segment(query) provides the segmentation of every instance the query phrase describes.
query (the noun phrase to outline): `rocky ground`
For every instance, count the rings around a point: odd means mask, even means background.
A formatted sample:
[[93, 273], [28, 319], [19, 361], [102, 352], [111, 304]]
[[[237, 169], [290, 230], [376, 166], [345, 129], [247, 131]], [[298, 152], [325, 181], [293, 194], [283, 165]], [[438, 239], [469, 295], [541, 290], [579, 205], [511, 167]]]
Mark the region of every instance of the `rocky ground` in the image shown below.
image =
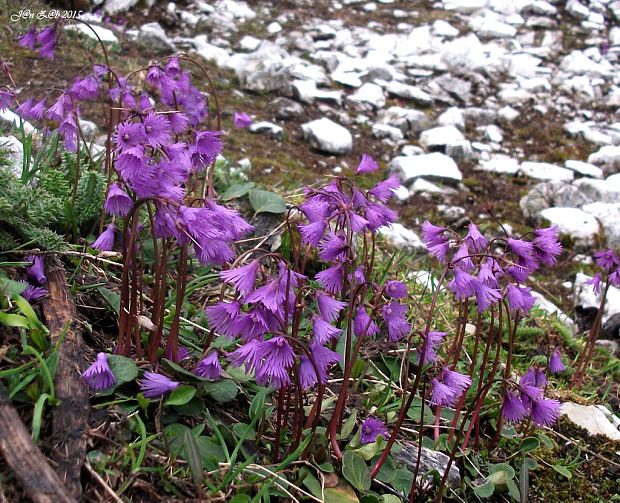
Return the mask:
[[[383, 234], [396, 246], [423, 252], [418, 226], [426, 219], [459, 228], [472, 219], [487, 229], [521, 234], [536, 224], [556, 224], [565, 238], [566, 251], [555, 275], [539, 277], [531, 286], [541, 294], [540, 306], [551, 313], [563, 310], [562, 319], [572, 331], [583, 329], [599, 301], [582, 286], [589, 270], [591, 252], [605, 246], [620, 247], [620, 1], [470, 0], [414, 1], [285, 1], [185, 0], [174, 2], [106, 0], [83, 18], [94, 26], [114, 58], [126, 66], [147, 64], [148, 59], [185, 51], [208, 65], [224, 107], [225, 129], [229, 129], [232, 109], [251, 113], [254, 125], [227, 135], [225, 152], [237, 173], [288, 194], [299, 190], [300, 184], [354, 169], [362, 152], [368, 152], [401, 177], [403, 186], [398, 192], [401, 222]], [[85, 62], [74, 59], [68, 47], [65, 66], [41, 78], [51, 68], [19, 53], [7, 53], [17, 76], [41, 86], [69, 81]], [[612, 291], [605, 316], [607, 345], [619, 351], [620, 291]], [[90, 34], [66, 27], [84, 41]], [[97, 110], [83, 115], [98, 123]], [[3, 49], [7, 48], [8, 33], [3, 34]], [[9, 139], [18, 156], [20, 145]], [[94, 128], [91, 137], [103, 144]], [[2, 116], [11, 121], [10, 111]]]

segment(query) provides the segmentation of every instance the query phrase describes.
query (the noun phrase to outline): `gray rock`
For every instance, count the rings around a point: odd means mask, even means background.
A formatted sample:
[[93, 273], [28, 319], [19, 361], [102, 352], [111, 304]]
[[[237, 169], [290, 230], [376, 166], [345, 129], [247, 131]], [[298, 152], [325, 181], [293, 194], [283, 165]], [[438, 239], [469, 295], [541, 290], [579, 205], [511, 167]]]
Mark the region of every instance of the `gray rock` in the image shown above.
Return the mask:
[[582, 206], [583, 211], [597, 218], [603, 228], [606, 242], [609, 247], [616, 248], [620, 246], [620, 203], [610, 203], [596, 202]]
[[431, 149], [444, 148], [448, 145], [452, 145], [465, 139], [462, 133], [454, 126], [441, 126], [423, 131], [420, 136], [420, 145], [427, 149]]
[[620, 201], [620, 179], [617, 184], [612, 180], [598, 180], [583, 178], [574, 181], [572, 185], [577, 188], [591, 200], [584, 203], [595, 202], [614, 203]]
[[561, 408], [561, 413], [566, 416], [572, 422], [578, 426], [585, 429], [592, 435], [603, 435], [612, 440], [620, 440], [620, 432], [610, 421], [606, 415], [593, 405], [582, 405], [570, 402], [563, 402]]
[[347, 102], [352, 104], [362, 110], [374, 110], [382, 108], [385, 106], [385, 97], [382, 89], [379, 85], [371, 83], [366, 83], [359, 88], [356, 92], [348, 96], [347, 97]]
[[525, 217], [527, 218], [538, 219], [542, 211], [548, 208], [555, 206], [570, 208], [579, 208], [594, 201], [590, 197], [574, 185], [563, 182], [552, 181], [540, 183], [534, 186], [520, 201], [520, 206]]
[[566, 11], [574, 17], [580, 19], [587, 19], [590, 14], [590, 10], [583, 4], [576, 0], [569, 0], [566, 5]]
[[602, 339], [596, 340], [596, 346], [600, 347], [606, 350], [614, 356], [620, 357], [620, 341], [614, 340]]
[[315, 149], [329, 153], [338, 154], [345, 154], [351, 152], [353, 145], [353, 139], [351, 133], [344, 127], [326, 118], [322, 118], [302, 125], [302, 129], [304, 137]]
[[398, 173], [403, 184], [408, 185], [418, 178], [424, 178], [435, 179], [454, 183], [462, 181], [462, 174], [454, 161], [449, 157], [441, 153], [435, 153], [412, 156], [400, 156], [391, 160], [388, 167], [393, 171]]
[[603, 146], [596, 152], [592, 154], [588, 157], [588, 162], [596, 165], [603, 166], [608, 166], [612, 168], [620, 168], [620, 146]]
[[405, 134], [410, 131], [416, 133], [421, 131], [429, 125], [429, 120], [424, 112], [417, 110], [394, 106], [384, 110], [380, 111], [377, 118], [379, 123], [386, 124], [390, 126], [399, 128]]
[[159, 52], [172, 52], [175, 50], [175, 46], [167, 36], [163, 28], [156, 21], [151, 23], [148, 23], [141, 26], [138, 33], [137, 42], [139, 44]]
[[450, 107], [443, 112], [438, 118], [438, 124], [441, 126], [454, 126], [463, 131], [465, 127], [465, 117], [462, 110], [456, 107]]
[[472, 158], [473, 154], [472, 145], [470, 141], [466, 140], [460, 140], [445, 146], [445, 151], [446, 155], [453, 159], [457, 164], [460, 164], [466, 162]]
[[252, 123], [249, 128], [250, 132], [257, 134], [266, 134], [275, 138], [281, 141], [284, 137], [284, 132], [283, 128], [277, 125], [267, 121], [261, 121]]
[[[418, 474], [424, 475], [433, 470], [436, 470], [441, 478], [447, 469], [449, 458], [446, 454], [423, 447], [422, 446]], [[396, 462], [404, 465], [411, 471], [415, 471], [418, 455], [418, 444], [414, 443], [405, 443], [401, 451], [395, 454]], [[447, 482], [450, 487], [458, 487], [461, 483], [461, 477], [457, 466], [453, 463], [448, 474]], [[432, 478], [427, 478], [427, 480], [432, 480]]]
[[[592, 277], [582, 273], [576, 273], [573, 289], [573, 301], [576, 309], [582, 312], [589, 309], [593, 309], [595, 314], [599, 307], [602, 291], [597, 294], [593, 291], [592, 285], [586, 284]], [[611, 285], [608, 291], [602, 320], [604, 325], [613, 315], [620, 313], [620, 289]]]
[[427, 107], [433, 105], [433, 97], [418, 87], [405, 84], [394, 80], [388, 83], [386, 87], [388, 94], [412, 101], [420, 106]]
[[556, 207], [544, 209], [540, 213], [540, 217], [553, 225], [557, 226], [560, 235], [567, 236], [573, 240], [577, 249], [586, 250], [595, 244], [597, 236], [600, 230], [599, 223], [594, 216], [578, 208]]
[[398, 128], [391, 126], [379, 123], [372, 126], [372, 133], [373, 137], [383, 139], [387, 138], [394, 141], [402, 140], [404, 137], [403, 132]]
[[342, 106], [342, 93], [339, 91], [330, 91], [319, 89], [314, 81], [310, 80], [294, 80], [292, 83], [292, 93], [295, 98], [304, 103], [311, 104], [316, 100], [339, 106]]
[[79, 123], [81, 131], [84, 136], [85, 140], [88, 142], [94, 141], [97, 135], [98, 131], [98, 127], [94, 122], [80, 119]]
[[23, 169], [23, 144], [18, 139], [11, 135], [7, 136], [0, 136], [0, 150], [3, 154], [2, 157], [4, 157], [8, 160], [10, 169], [17, 179], [21, 177]]
[[276, 119], [283, 120], [288, 120], [301, 117], [304, 113], [304, 107], [297, 102], [288, 98], [282, 97], [273, 99], [269, 106], [270, 112], [274, 115]]

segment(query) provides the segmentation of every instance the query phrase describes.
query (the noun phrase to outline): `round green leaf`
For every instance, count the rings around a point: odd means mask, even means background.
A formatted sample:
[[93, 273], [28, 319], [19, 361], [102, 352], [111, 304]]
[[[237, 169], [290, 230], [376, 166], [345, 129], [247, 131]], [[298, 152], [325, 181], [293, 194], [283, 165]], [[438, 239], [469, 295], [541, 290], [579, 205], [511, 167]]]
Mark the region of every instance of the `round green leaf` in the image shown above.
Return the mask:
[[473, 486], [474, 493], [480, 498], [486, 499], [492, 496], [494, 492], [495, 488], [493, 483], [489, 480], [484, 480], [482, 484], [477, 486]]
[[249, 192], [249, 197], [250, 203], [255, 212], [258, 213], [264, 212], [278, 214], [286, 212], [286, 205], [284, 199], [277, 194], [266, 190], [254, 189]]
[[234, 184], [229, 187], [220, 197], [223, 201], [227, 201], [244, 196], [252, 189], [254, 188], [255, 184], [252, 182], [241, 184]]
[[526, 437], [521, 443], [520, 448], [521, 452], [525, 453], [526, 452], [530, 452], [535, 450], [540, 446], [540, 442], [538, 438], [534, 437]]
[[120, 355], [108, 354], [107, 357], [108, 364], [116, 379], [116, 386], [135, 380], [138, 375], [138, 368], [134, 360]]
[[345, 479], [353, 485], [358, 491], [363, 492], [367, 491], [371, 485], [370, 471], [361, 455], [352, 451], [345, 451], [343, 458], [343, 462], [342, 473]]
[[238, 395], [238, 388], [235, 382], [229, 379], [225, 379], [220, 381], [209, 383], [205, 385], [205, 392], [216, 401], [223, 403], [233, 400]]

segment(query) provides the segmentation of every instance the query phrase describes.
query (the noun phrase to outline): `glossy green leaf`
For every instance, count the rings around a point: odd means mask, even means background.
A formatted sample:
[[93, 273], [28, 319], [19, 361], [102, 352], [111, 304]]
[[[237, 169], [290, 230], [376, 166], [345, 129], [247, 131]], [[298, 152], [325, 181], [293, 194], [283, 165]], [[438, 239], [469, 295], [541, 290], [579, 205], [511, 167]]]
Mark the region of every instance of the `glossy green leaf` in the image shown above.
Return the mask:
[[165, 402], [165, 405], [169, 406], [178, 405], [183, 405], [187, 403], [194, 397], [196, 393], [196, 389], [191, 386], [183, 384], [179, 386], [171, 392]]

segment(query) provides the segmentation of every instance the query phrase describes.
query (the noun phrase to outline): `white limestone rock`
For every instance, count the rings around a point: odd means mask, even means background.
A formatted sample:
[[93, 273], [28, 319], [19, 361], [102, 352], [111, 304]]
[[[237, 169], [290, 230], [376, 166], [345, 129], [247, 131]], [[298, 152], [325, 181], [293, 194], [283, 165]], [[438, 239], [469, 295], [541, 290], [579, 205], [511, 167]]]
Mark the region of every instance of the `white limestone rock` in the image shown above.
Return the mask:
[[433, 104], [433, 97], [418, 87], [405, 84], [394, 80], [388, 83], [385, 90], [391, 95], [410, 100], [421, 106], [429, 106]]
[[560, 167], [553, 164], [541, 162], [523, 162], [520, 167], [520, 171], [527, 176], [535, 179], [555, 181], [569, 181], [574, 178], [574, 174], [572, 170]]
[[620, 201], [620, 181], [617, 176], [615, 179], [611, 177], [605, 180], [599, 180], [584, 178], [573, 181], [573, 186], [577, 187], [581, 192], [589, 197], [593, 201], [608, 203], [615, 203]]
[[496, 154], [487, 160], [481, 161], [475, 169], [479, 171], [483, 171], [500, 174], [506, 174], [513, 175], [517, 173], [519, 169], [519, 164], [518, 160], [503, 154]]
[[610, 203], [596, 202], [582, 206], [583, 211], [597, 218], [600, 222], [604, 230], [605, 238], [607, 245], [614, 248], [620, 247], [620, 203]]
[[373, 109], [379, 109], [385, 107], [385, 96], [382, 89], [379, 85], [371, 83], [366, 83], [359, 88], [356, 92], [351, 95], [347, 96], [347, 101], [361, 105], [368, 106]]
[[249, 131], [256, 134], [266, 134], [275, 138], [281, 141], [284, 137], [284, 131], [282, 127], [270, 122], [266, 121], [258, 121], [260, 122], [255, 122], [250, 125]]
[[434, 152], [436, 153], [425, 154], [414, 156], [399, 156], [391, 160], [388, 167], [393, 171], [398, 173], [402, 183], [408, 185], [418, 178], [425, 178], [436, 179], [448, 182], [456, 183], [462, 181], [462, 174], [454, 160], [442, 153]]
[[353, 145], [353, 139], [351, 134], [347, 129], [327, 118], [322, 118], [302, 125], [302, 131], [305, 139], [309, 142], [311, 146], [318, 150], [334, 154], [345, 154], [351, 152]]
[[603, 435], [614, 441], [620, 440], [620, 432], [610, 421], [606, 415], [593, 405], [583, 405], [570, 402], [563, 402], [561, 408], [561, 413], [567, 417], [572, 422], [576, 425], [586, 430], [592, 435]]
[[378, 229], [378, 233], [395, 247], [407, 249], [413, 251], [422, 252], [426, 250], [426, 247], [420, 237], [413, 231], [405, 227], [399, 223], [394, 223], [389, 226], [383, 226]]
[[159, 23], [155, 22], [142, 25], [139, 30], [137, 40], [138, 44], [145, 46], [157, 51], [164, 52], [174, 52], [175, 47], [171, 40], [167, 37], [166, 33]]
[[552, 225], [557, 226], [560, 234], [569, 237], [574, 240], [577, 247], [584, 248], [588, 248], [595, 244], [596, 238], [600, 230], [599, 224], [596, 218], [590, 214], [578, 208], [555, 207], [543, 210], [540, 214], [542, 218], [546, 220]]
[[603, 178], [603, 171], [598, 167], [590, 163], [585, 162], [577, 160], [567, 160], [564, 165], [568, 169], [570, 169], [581, 175], [594, 178], [599, 179]]
[[67, 25], [63, 28], [67, 31], [80, 34], [80, 35], [85, 36], [93, 40], [98, 40], [97, 35], [101, 41], [106, 44], [111, 44], [118, 43], [118, 39], [112, 31], [106, 28], [94, 24], [90, 24], [90, 28], [83, 24], [77, 24], [73, 25]]
[[18, 139], [11, 135], [7, 136], [0, 136], [0, 152], [2, 152], [2, 157], [4, 157], [8, 160], [10, 169], [16, 178], [21, 178], [23, 167], [23, 144]]
[[620, 146], [612, 146], [610, 145], [601, 147], [597, 152], [595, 152], [588, 157], [588, 162], [597, 165], [603, 165], [613, 167], [620, 167]]
[[442, 147], [459, 142], [465, 139], [462, 133], [455, 126], [440, 126], [427, 130], [426, 130], [421, 133], [419, 142], [421, 146], [427, 149]]

